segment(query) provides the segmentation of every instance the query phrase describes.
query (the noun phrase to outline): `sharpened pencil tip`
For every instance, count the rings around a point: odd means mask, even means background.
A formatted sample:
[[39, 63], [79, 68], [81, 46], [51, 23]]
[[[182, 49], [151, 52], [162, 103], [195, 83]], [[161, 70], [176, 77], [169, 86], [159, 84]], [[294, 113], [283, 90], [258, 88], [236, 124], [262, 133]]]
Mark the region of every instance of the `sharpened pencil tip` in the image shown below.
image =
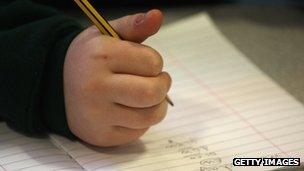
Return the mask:
[[173, 107], [174, 107], [174, 104], [171, 99], [167, 96], [166, 99], [169, 104]]

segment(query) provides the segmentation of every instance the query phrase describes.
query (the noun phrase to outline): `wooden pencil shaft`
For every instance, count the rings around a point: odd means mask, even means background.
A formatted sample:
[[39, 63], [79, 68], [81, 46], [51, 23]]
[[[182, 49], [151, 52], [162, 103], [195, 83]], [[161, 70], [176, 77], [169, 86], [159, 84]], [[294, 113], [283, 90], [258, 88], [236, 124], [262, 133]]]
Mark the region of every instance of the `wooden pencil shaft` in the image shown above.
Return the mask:
[[103, 28], [104, 31], [105, 29], [105, 33], [103, 33], [103, 34], [111, 36], [116, 38], [120, 38], [119, 36], [112, 27], [107, 21], [105, 18], [100, 15], [94, 7], [90, 4], [88, 0], [76, 0], [79, 1], [82, 6], [86, 9], [87, 13], [94, 18], [98, 25]]

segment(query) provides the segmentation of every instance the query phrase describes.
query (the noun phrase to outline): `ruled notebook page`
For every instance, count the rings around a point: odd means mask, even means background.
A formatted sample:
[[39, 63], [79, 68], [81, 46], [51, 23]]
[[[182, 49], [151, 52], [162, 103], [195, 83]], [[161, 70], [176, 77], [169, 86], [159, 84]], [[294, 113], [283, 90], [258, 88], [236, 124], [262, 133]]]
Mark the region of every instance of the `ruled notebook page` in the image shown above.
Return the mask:
[[63, 171], [66, 170], [82, 170], [81, 166], [71, 158], [63, 151], [55, 146], [50, 140], [46, 138], [42, 139], [30, 138], [26, 137], [15, 132], [8, 128], [4, 123], [0, 123], [0, 171], [36, 171], [52, 171], [59, 170]]
[[72, 142], [61, 137], [53, 136], [54, 140], [81, 165], [87, 170], [130, 170], [134, 171], [163, 170], [202, 170], [221, 170], [225, 171], [242, 169], [240, 168], [232, 168], [231, 164], [233, 157], [300, 157], [304, 160], [304, 107], [264, 74], [230, 43], [217, 30], [206, 14], [200, 14], [166, 27], [156, 36], [145, 42], [160, 51], [165, 61], [165, 70], [171, 74], [173, 79], [173, 87], [169, 94], [176, 106], [169, 108], [168, 114], [164, 121], [158, 125], [153, 127], [138, 141], [121, 147], [111, 148], [101, 148], [91, 147], [78, 142]]

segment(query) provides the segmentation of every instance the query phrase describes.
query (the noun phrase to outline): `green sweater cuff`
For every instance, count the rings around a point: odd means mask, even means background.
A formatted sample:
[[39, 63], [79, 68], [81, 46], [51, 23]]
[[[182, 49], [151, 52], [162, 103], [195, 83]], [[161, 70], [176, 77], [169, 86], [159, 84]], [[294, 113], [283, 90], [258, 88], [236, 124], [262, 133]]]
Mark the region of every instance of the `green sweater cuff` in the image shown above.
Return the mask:
[[73, 39], [83, 30], [76, 26], [73, 21], [68, 21], [60, 25], [62, 26], [58, 26], [60, 31], [55, 35], [58, 36], [58, 41], [50, 51], [49, 55], [47, 58], [42, 82], [43, 84], [41, 91], [42, 112], [44, 116], [44, 121], [46, 125], [48, 132], [59, 134], [69, 138], [75, 138], [71, 132], [68, 126], [66, 116], [65, 106], [64, 99], [63, 72], [65, 56], [69, 46]]
[[64, 15], [52, 8], [36, 4], [28, 0], [18, 0], [0, 8], [0, 83], [0, 117], [11, 127], [18, 131], [28, 135], [42, 135], [48, 132], [57, 133], [72, 138], [74, 137], [70, 131], [66, 120], [63, 90], [63, 67], [66, 52], [71, 42], [83, 29], [76, 21]]

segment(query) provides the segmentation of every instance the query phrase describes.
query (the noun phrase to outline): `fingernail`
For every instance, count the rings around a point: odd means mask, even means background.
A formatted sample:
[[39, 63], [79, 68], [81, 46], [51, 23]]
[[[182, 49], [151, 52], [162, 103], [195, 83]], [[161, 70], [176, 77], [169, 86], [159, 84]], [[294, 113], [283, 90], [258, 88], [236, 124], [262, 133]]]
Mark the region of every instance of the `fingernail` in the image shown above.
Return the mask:
[[135, 21], [135, 24], [138, 25], [142, 24], [144, 22], [146, 14], [141, 14], [138, 16], [137, 17]]

